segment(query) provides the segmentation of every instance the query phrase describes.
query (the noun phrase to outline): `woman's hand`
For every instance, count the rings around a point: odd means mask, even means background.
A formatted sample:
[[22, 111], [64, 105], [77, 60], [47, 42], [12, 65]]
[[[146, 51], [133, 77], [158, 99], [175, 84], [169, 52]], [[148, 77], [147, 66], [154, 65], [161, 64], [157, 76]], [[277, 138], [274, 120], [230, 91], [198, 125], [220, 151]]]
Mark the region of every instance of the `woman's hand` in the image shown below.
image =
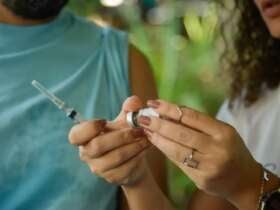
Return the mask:
[[153, 108], [161, 115], [161, 118], [151, 117], [140, 117], [138, 121], [145, 130], [152, 144], [159, 148], [165, 154], [196, 183], [199, 188], [209, 193], [226, 198], [239, 208], [246, 209], [253, 209], [252, 204], [257, 207], [259, 198], [261, 178], [261, 168], [248, 151], [241, 138], [234, 128], [229, 125], [198, 112], [187, 108], [178, 108], [178, 106], [161, 100], [148, 102], [148, 105]]
[[142, 107], [141, 101], [136, 97], [130, 97], [124, 104], [122, 111], [115, 121], [111, 122], [107, 122], [103, 120], [92, 121], [84, 122], [72, 128], [69, 135], [70, 143], [79, 146], [80, 159], [89, 165], [91, 172], [103, 178], [110, 183], [121, 185], [132, 185], [138, 182], [144, 175], [147, 170], [145, 162], [145, 150], [151, 145], [146, 138], [142, 129], [131, 129], [126, 123], [125, 119], [127, 111], [135, 111]]

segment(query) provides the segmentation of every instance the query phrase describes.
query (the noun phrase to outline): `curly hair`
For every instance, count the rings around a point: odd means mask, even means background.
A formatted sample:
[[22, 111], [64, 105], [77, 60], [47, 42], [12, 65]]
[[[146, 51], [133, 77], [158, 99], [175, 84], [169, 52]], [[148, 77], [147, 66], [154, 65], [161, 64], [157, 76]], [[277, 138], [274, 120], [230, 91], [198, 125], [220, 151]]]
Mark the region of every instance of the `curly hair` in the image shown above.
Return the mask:
[[[249, 106], [255, 103], [261, 96], [264, 89], [274, 89], [278, 87], [280, 82], [280, 40], [273, 38], [269, 32], [254, 2], [255, 1], [243, 1], [235, 0], [235, 7], [233, 11], [237, 18], [237, 27], [231, 27], [233, 36], [233, 46], [226, 45], [225, 51], [222, 57], [222, 63], [226, 64], [224, 67], [229, 73], [231, 79], [230, 88], [230, 98], [231, 104], [236, 98], [241, 98], [245, 105]], [[224, 27], [226, 28], [228, 23], [224, 23]], [[234, 18], [230, 17], [231, 22]]]

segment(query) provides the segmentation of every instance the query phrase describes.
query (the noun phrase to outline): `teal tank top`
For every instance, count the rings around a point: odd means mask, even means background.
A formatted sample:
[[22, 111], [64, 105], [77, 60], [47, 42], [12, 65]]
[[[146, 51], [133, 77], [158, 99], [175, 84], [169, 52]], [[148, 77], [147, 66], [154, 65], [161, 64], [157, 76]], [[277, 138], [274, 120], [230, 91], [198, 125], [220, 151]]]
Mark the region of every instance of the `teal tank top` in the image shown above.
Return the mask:
[[68, 144], [68, 133], [73, 124], [65, 115], [29, 84], [33, 80], [38, 80], [58, 96], [67, 102], [83, 115], [87, 119], [98, 118], [113, 119], [119, 113], [122, 103], [130, 94], [128, 75], [128, 39], [126, 34], [111, 28], [100, 27], [82, 18], [77, 17], [69, 11], [63, 11], [56, 19], [49, 23], [35, 26], [16, 26], [0, 24], [0, 181], [0, 210], [114, 210], [117, 206], [117, 186], [112, 185], [92, 174], [86, 165], [80, 161], [77, 148]]

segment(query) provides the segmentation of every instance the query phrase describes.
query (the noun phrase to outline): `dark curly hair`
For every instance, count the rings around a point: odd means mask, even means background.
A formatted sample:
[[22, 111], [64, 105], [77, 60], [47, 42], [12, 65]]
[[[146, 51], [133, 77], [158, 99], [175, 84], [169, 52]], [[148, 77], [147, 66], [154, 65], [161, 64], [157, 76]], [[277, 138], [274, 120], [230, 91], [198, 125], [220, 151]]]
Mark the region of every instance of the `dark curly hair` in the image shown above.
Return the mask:
[[61, 9], [68, 3], [68, 0], [0, 0], [3, 5], [4, 5], [12, 11], [17, 15], [23, 17], [23, 18], [34, 19], [44, 19], [56, 16], [60, 13]]
[[[223, 67], [228, 71], [231, 79], [230, 90], [230, 96], [231, 102], [238, 98], [242, 98], [246, 106], [249, 106], [256, 102], [261, 96], [265, 87], [271, 90], [278, 87], [280, 82], [280, 40], [273, 38], [269, 32], [253, 0], [235, 0], [235, 7], [232, 11], [231, 16], [223, 25], [224, 34], [230, 32], [224, 28], [228, 27], [229, 20], [232, 23], [230, 31], [232, 35], [233, 41], [233, 46], [230, 46], [227, 38], [225, 38], [226, 48], [222, 58]], [[238, 21], [233, 23], [232, 20]]]

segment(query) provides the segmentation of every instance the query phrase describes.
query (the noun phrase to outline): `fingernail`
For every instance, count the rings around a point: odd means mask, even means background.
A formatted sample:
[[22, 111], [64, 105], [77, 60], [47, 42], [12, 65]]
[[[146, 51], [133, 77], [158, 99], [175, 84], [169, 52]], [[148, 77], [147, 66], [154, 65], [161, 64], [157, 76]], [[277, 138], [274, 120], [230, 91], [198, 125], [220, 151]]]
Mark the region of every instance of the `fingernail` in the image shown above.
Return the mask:
[[160, 107], [161, 103], [159, 101], [155, 100], [149, 100], [147, 103], [148, 106], [152, 108], [155, 108], [156, 109]]
[[143, 129], [133, 129], [132, 132], [133, 137], [136, 137], [134, 138], [140, 137], [144, 135], [144, 133]]
[[151, 118], [144, 116], [140, 116], [138, 119], [138, 124], [145, 126], [150, 126], [151, 122]]

